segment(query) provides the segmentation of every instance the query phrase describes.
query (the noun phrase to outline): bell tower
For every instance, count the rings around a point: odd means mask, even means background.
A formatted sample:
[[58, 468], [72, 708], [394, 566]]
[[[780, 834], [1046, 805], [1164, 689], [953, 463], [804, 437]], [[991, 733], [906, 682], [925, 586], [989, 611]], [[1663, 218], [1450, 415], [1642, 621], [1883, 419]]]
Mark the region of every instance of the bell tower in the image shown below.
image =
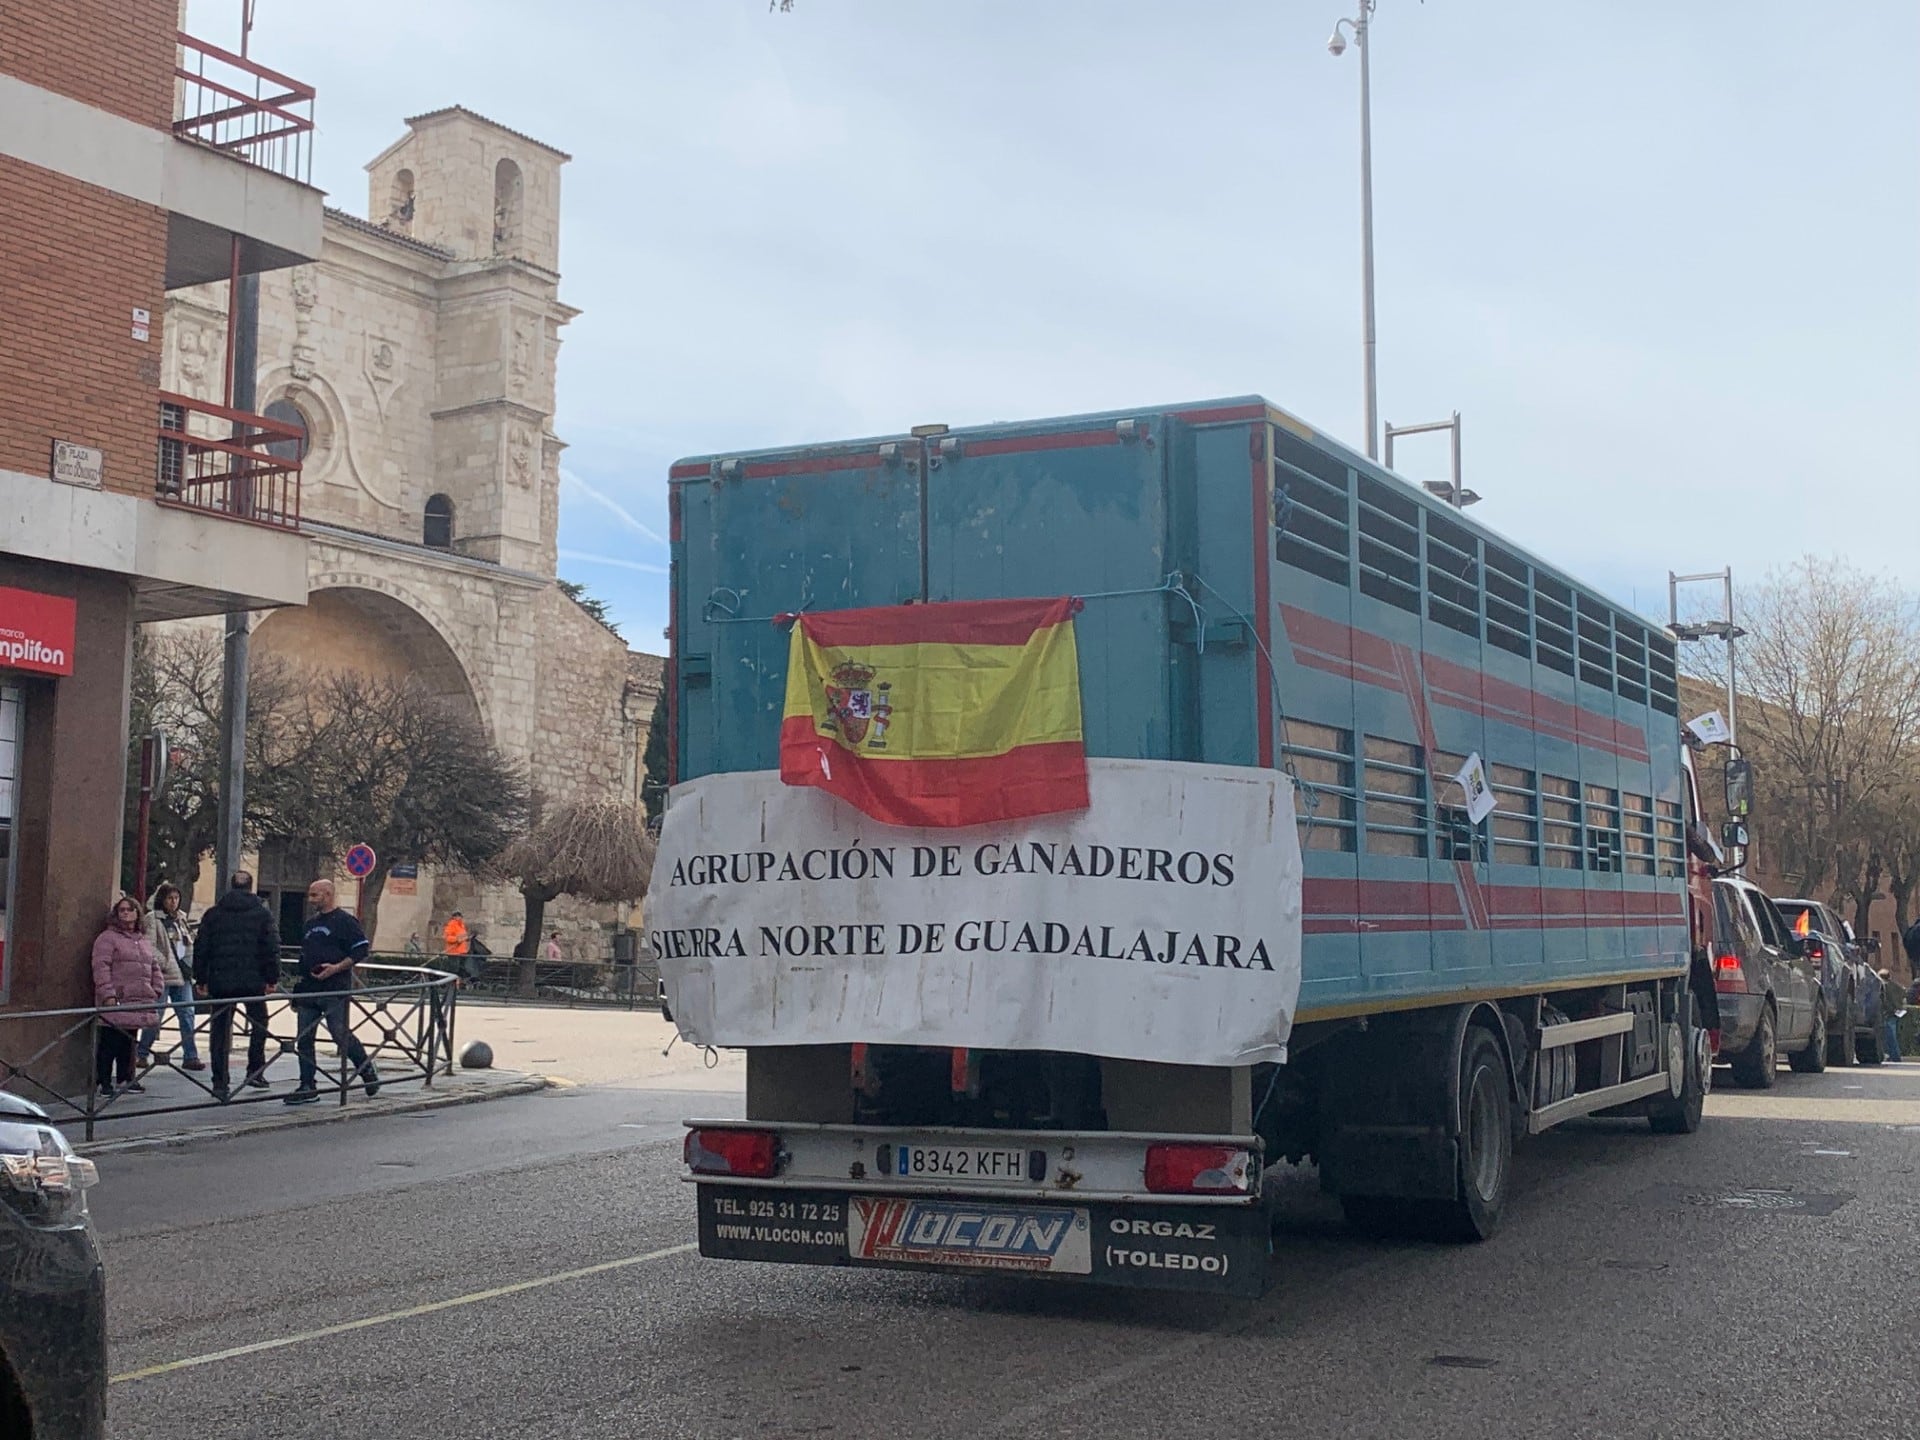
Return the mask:
[[434, 511], [450, 514], [453, 549], [508, 566], [550, 576], [556, 569], [558, 462], [563, 445], [551, 430], [559, 330], [578, 313], [558, 300], [560, 171], [570, 156], [457, 105], [407, 119], [408, 134], [369, 164], [369, 217], [386, 230], [442, 252], [447, 262], [437, 281], [437, 358], [433, 409]]

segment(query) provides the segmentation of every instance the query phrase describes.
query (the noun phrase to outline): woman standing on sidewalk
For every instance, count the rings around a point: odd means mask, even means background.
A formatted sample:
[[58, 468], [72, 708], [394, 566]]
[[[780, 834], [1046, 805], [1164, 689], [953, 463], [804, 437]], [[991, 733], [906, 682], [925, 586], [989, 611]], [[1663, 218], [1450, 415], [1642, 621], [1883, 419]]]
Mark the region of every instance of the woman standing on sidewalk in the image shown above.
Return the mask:
[[[91, 963], [96, 1007], [155, 1005], [166, 993], [162, 968], [142, 929], [140, 905], [131, 896], [122, 896], [112, 910], [109, 923], [92, 946]], [[105, 1096], [113, 1095], [116, 1076], [123, 1089], [135, 1092], [145, 1091], [134, 1072], [135, 1034], [160, 1020], [158, 1008], [117, 1011], [100, 1017], [96, 1060], [98, 1085]]]
[[[181, 911], [181, 894], [176, 886], [164, 882], [155, 892], [153, 909], [148, 913], [145, 929], [146, 937], [160, 963], [167, 1001], [171, 1004], [179, 1028], [184, 1070], [203, 1071], [206, 1063], [199, 1059], [194, 1026], [191, 944]], [[138, 1058], [143, 1070], [153, 1065], [152, 1052], [161, 1027], [157, 1021], [140, 1034]]]

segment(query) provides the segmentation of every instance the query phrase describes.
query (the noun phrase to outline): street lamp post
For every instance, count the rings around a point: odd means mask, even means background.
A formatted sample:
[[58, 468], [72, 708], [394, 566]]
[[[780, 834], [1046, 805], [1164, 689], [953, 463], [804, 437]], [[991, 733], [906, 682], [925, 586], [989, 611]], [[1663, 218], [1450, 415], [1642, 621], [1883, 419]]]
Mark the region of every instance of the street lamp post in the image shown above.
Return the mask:
[[[1724, 639], [1727, 649], [1727, 671], [1725, 692], [1726, 714], [1729, 747], [1737, 749], [1736, 690], [1736, 641], [1748, 633], [1734, 622], [1734, 593], [1731, 566], [1722, 571], [1693, 574], [1669, 573], [1670, 611], [1669, 630], [1681, 641], [1696, 641], [1709, 638]], [[1678, 618], [1678, 594], [1680, 585], [1705, 581], [1719, 582], [1722, 589], [1723, 618], [1700, 622], [1681, 622]]]
[[1369, 52], [1370, 20], [1377, 0], [1358, 0], [1359, 10], [1355, 18], [1338, 20], [1327, 47], [1336, 58], [1345, 52], [1347, 42], [1342, 30], [1350, 30], [1358, 51], [1360, 71], [1363, 309], [1364, 424], [1366, 435], [1366, 452], [1368, 459], [1379, 459], [1378, 445], [1372, 179], [1371, 172], [1370, 69]]
[[1389, 470], [1393, 469], [1394, 443], [1397, 437], [1432, 432], [1447, 431], [1450, 435], [1450, 482], [1425, 482], [1423, 488], [1458, 510], [1478, 502], [1481, 498], [1476, 492], [1462, 486], [1461, 419], [1459, 411], [1454, 411], [1449, 420], [1402, 426], [1385, 425], [1385, 450], [1384, 465]]

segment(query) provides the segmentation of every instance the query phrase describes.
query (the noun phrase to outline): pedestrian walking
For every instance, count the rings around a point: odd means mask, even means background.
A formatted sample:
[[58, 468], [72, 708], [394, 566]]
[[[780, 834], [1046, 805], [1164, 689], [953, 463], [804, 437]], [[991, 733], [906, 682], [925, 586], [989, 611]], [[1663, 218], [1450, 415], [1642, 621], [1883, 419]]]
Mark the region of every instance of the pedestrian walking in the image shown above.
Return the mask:
[[141, 908], [137, 900], [124, 894], [114, 905], [107, 925], [93, 943], [91, 961], [95, 1005], [100, 1008], [129, 1006], [150, 1008], [116, 1009], [101, 1016], [96, 1049], [96, 1080], [101, 1094], [111, 1099], [118, 1089], [143, 1093], [144, 1087], [135, 1074], [135, 1034], [149, 1025], [157, 1026], [161, 1017], [157, 1004], [166, 994], [162, 969], [143, 931]]
[[1905, 1008], [1903, 991], [1893, 978], [1890, 970], [1884, 969], [1878, 972], [1881, 983], [1881, 996], [1880, 1011], [1883, 1060], [1897, 1063], [1903, 1059], [1898, 1036], [1898, 1020]]
[[351, 1027], [349, 996], [354, 968], [370, 951], [369, 941], [356, 918], [338, 907], [332, 881], [320, 878], [311, 883], [307, 897], [311, 913], [303, 936], [299, 979], [294, 989], [294, 1007], [299, 1020], [295, 1045], [299, 1068], [298, 1087], [282, 1099], [290, 1106], [318, 1101], [315, 1033], [324, 1021], [331, 1037], [363, 1083], [367, 1096], [376, 1096], [381, 1084], [377, 1071]]
[[545, 948], [545, 958], [547, 962], [556, 964], [562, 962], [562, 953], [560, 943], [560, 934], [557, 930], [550, 933]]
[[[189, 1071], [205, 1070], [206, 1064], [198, 1058], [193, 1003], [191, 944], [182, 912], [180, 890], [165, 881], [155, 891], [154, 903], [146, 918], [145, 934], [161, 966], [165, 987], [165, 995], [174, 1013], [181, 1037], [182, 1068]], [[157, 1023], [140, 1034], [138, 1058], [143, 1070], [154, 1064], [152, 1054], [161, 1026]]]
[[196, 996], [218, 1002], [209, 1007], [208, 1040], [212, 1070], [212, 1094], [223, 1103], [230, 1097], [230, 1055], [235, 1009], [244, 1004], [248, 1023], [247, 1069], [243, 1083], [250, 1088], [271, 1088], [263, 1073], [267, 1065], [268, 1007], [264, 997], [277, 989], [279, 971], [277, 926], [264, 904], [253, 892], [253, 875], [235, 870], [221, 899], [202, 916], [193, 949], [192, 963]]
[[471, 936], [461, 912], [456, 910], [451, 914], [442, 931], [444, 955], [465, 957], [469, 952]]
[[424, 948], [419, 932], [415, 931], [411, 933], [404, 947], [404, 954], [409, 958], [419, 959], [424, 957]]

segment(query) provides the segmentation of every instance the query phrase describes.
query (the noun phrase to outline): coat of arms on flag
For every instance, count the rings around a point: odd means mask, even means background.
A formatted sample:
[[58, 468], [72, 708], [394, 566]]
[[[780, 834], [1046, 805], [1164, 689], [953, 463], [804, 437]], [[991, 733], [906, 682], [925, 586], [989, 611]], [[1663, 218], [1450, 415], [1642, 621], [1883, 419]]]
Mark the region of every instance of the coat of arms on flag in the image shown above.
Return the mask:
[[802, 614], [793, 625], [781, 742], [781, 774], [786, 783], [823, 787], [881, 822], [913, 826], [962, 826], [1087, 808], [1088, 795], [1073, 617], [1079, 602], [1062, 598], [956, 602]]

